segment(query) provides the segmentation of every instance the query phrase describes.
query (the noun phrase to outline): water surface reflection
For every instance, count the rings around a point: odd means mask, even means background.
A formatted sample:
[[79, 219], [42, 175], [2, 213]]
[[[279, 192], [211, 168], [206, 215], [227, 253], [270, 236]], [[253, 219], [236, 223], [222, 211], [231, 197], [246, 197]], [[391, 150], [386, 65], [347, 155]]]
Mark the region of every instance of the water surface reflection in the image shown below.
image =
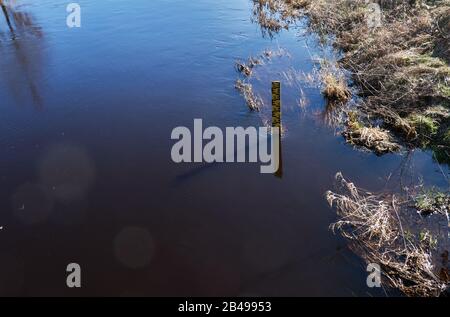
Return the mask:
[[28, 91], [33, 103], [37, 109], [42, 109], [43, 105], [43, 100], [39, 90], [42, 73], [42, 63], [43, 33], [41, 28], [36, 22], [32, 14], [26, 11], [26, 8], [15, 5], [14, 1], [9, 5], [0, 0], [0, 4], [9, 32], [4, 33], [0, 33], [0, 37], [7, 40], [0, 46], [0, 52], [3, 57], [1, 65], [2, 67], [2, 72], [8, 76], [6, 83], [10, 85], [10, 89], [14, 92], [17, 98], [23, 97], [24, 91]]
[[[294, 68], [308, 73], [316, 67], [310, 56], [321, 52], [305, 49], [314, 39], [296, 36], [302, 25], [262, 38], [260, 27], [251, 22], [253, 2], [244, 0], [162, 0], [108, 1], [79, 0], [83, 14], [83, 28], [67, 29], [65, 3], [51, 0], [22, 0], [16, 9], [6, 7], [10, 22], [1, 21], [0, 64], [0, 224], [0, 294], [11, 295], [264, 295], [384, 295], [381, 291], [367, 289], [364, 264], [346, 248], [346, 243], [327, 229], [336, 216], [327, 206], [323, 193], [332, 185], [334, 174], [339, 171], [362, 186], [375, 191], [383, 188], [389, 175], [402, 163], [403, 157], [396, 155], [377, 156], [353, 150], [317, 117], [326, 108], [319, 89], [288, 84], [282, 72]], [[259, 164], [175, 164], [170, 160], [171, 132], [177, 126], [190, 126], [194, 118], [201, 118], [208, 127], [258, 126], [271, 118], [270, 107], [258, 113], [250, 112], [234, 86], [237, 76], [234, 61], [281, 48], [289, 52], [292, 58], [283, 57], [255, 70], [255, 88], [270, 106], [270, 86], [275, 79], [282, 82], [282, 113], [287, 132], [283, 139], [283, 178], [259, 174]], [[415, 170], [428, 184], [447, 185], [429, 154], [417, 151], [410, 156]], [[82, 289], [66, 288], [66, 265], [73, 262], [79, 263], [83, 273]], [[303, 112], [298, 105], [300, 88], [309, 104]], [[35, 218], [23, 213], [31, 210]]]

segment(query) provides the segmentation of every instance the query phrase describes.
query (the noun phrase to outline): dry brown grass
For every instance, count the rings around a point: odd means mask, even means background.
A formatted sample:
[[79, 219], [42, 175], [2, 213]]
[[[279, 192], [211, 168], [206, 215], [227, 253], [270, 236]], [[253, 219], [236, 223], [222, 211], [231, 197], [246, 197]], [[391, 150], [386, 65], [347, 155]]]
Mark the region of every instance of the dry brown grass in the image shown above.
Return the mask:
[[[406, 118], [412, 113], [425, 113], [429, 109], [440, 105], [450, 107], [450, 69], [449, 65], [450, 53], [450, 0], [432, 1], [376, 1], [382, 5], [383, 22], [378, 28], [372, 28], [367, 24], [369, 12], [366, 1], [360, 0], [254, 0], [255, 15], [263, 28], [271, 32], [276, 32], [289, 26], [289, 22], [301, 15], [307, 15], [312, 29], [325, 37], [332, 35], [334, 45], [344, 53], [339, 65], [351, 73], [353, 81], [364, 100], [360, 111], [374, 119], [384, 119], [384, 127], [403, 139], [405, 143], [423, 145], [423, 137]], [[324, 93], [327, 97], [344, 102], [350, 98], [345, 79], [324, 76]], [[434, 139], [442, 138], [450, 124], [449, 118], [438, 118], [440, 129]]]
[[430, 231], [421, 231], [417, 238], [412, 232], [413, 228], [401, 220], [405, 218], [402, 213], [409, 212], [406, 207], [408, 203], [391, 194], [378, 195], [359, 189], [352, 183], [344, 179], [339, 172], [336, 177], [338, 193], [329, 191], [325, 194], [330, 205], [335, 207], [340, 219], [330, 227], [334, 232], [338, 231], [352, 242], [351, 248], [369, 263], [375, 263], [380, 265], [383, 275], [390, 286], [397, 288], [409, 296], [438, 296], [446, 289], [446, 282], [439, 277], [440, 268], [433, 252], [435, 238], [432, 238]]
[[[334, 45], [343, 51], [343, 57], [340, 61], [340, 65], [352, 74], [352, 78], [364, 100], [360, 110], [374, 119], [383, 119], [385, 126], [408, 143], [423, 144], [423, 137], [407, 119], [412, 113], [423, 114], [437, 106], [450, 107], [450, 68], [448, 63], [450, 54], [450, 1], [418, 1], [414, 4], [410, 1], [381, 1], [383, 17], [381, 26], [374, 29], [370, 28], [367, 22], [367, 5], [365, 1], [351, 0], [305, 0], [301, 2], [303, 13], [309, 17], [312, 30], [328, 35], [334, 35]], [[441, 128], [434, 138], [440, 139], [450, 124], [448, 118], [439, 117], [437, 120]], [[433, 140], [429, 143], [437, 142]]]
[[338, 77], [332, 73], [328, 73], [323, 76], [323, 83], [324, 87], [322, 91], [326, 98], [331, 101], [346, 102], [350, 99], [351, 93], [347, 85], [346, 79], [342, 77]]
[[371, 150], [378, 154], [382, 154], [396, 151], [400, 148], [398, 144], [394, 142], [390, 132], [379, 127], [366, 127], [364, 126], [356, 129], [350, 129], [344, 132], [344, 136], [345, 135], [348, 142], [354, 145], [362, 146]]

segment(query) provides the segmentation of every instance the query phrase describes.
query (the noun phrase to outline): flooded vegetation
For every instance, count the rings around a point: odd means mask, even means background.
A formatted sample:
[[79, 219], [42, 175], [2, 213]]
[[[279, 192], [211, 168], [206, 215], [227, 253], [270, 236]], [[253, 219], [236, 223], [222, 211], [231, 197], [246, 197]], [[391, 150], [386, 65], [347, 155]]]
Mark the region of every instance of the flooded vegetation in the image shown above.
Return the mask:
[[[390, 286], [399, 289], [408, 296], [438, 296], [447, 289], [448, 277], [447, 262], [443, 262], [443, 258], [448, 252], [448, 212], [436, 213], [432, 220], [435, 224], [427, 222], [411, 208], [411, 201], [391, 193], [374, 194], [358, 188], [352, 183], [343, 178], [342, 174], [337, 174], [336, 179], [340, 193], [328, 191], [326, 197], [331, 207], [335, 207], [340, 218], [337, 222], [331, 225], [332, 230], [341, 232], [344, 236], [350, 240], [353, 250], [369, 263], [375, 263], [379, 264]], [[449, 204], [442, 196], [441, 204]], [[437, 208], [441, 210], [448, 208], [441, 205]]]
[[[337, 49], [336, 55], [341, 54], [337, 64], [322, 59], [315, 79], [321, 81], [322, 93], [327, 100], [328, 108], [343, 107], [341, 114], [332, 122], [343, 125], [342, 134], [348, 143], [358, 147], [363, 147], [380, 155], [399, 151], [403, 148], [417, 147], [431, 150], [437, 162], [444, 163], [450, 158], [447, 144], [449, 96], [446, 92], [450, 83], [450, 70], [448, 55], [450, 48], [448, 44], [450, 8], [449, 1], [435, 1], [429, 6], [423, 1], [402, 1], [382, 2], [374, 7], [384, 9], [384, 16], [362, 1], [344, 1], [308, 0], [292, 1], [263, 0], [255, 2], [254, 14], [263, 29], [271, 35], [292, 24], [291, 18], [306, 17], [310, 30], [320, 35], [320, 41]], [[341, 219], [331, 226], [353, 241], [354, 250], [369, 263], [380, 263], [383, 272], [390, 285], [408, 295], [438, 296], [447, 289], [449, 264], [440, 260], [441, 254], [448, 254], [448, 243], [450, 226], [448, 213], [449, 197], [448, 190], [419, 195], [410, 188], [403, 187], [400, 192], [386, 192], [376, 195], [361, 190], [338, 174], [337, 180], [343, 193], [328, 192], [326, 196], [330, 206], [335, 207]], [[446, 220], [444, 226], [428, 230], [420, 219], [414, 223], [415, 232], [411, 229], [404, 229], [413, 214], [424, 215], [424, 210], [434, 210]], [[354, 106], [343, 108], [351, 100], [356, 101]]]
[[380, 6], [383, 11], [383, 15], [378, 24], [371, 27], [367, 5], [360, 1], [300, 1], [305, 11], [311, 18], [311, 27], [324, 34], [332, 34], [335, 38], [332, 44], [344, 52], [339, 65], [349, 71], [354, 82], [357, 86], [359, 96], [364, 97], [357, 110], [365, 120], [365, 125], [376, 125], [375, 120], [382, 119], [382, 125], [388, 129], [402, 142], [408, 145], [448, 151], [445, 141], [445, 135], [448, 128], [448, 117], [444, 109], [448, 108], [450, 97], [446, 91], [448, 90], [450, 70], [448, 63], [450, 50], [448, 38], [449, 28], [450, 5], [448, 1], [381, 1]]
[[[47, 0], [0, 0], [0, 114], [0, 187], [0, 295], [233, 296], [439, 296], [445, 294], [449, 280], [449, 94], [449, 1], [379, 1], [383, 12], [382, 24], [367, 23], [371, 8], [365, 1], [349, 0], [168, 0], [121, 2], [81, 1], [82, 28], [67, 28], [65, 4]], [[171, 131], [176, 127], [188, 127], [198, 117], [207, 125], [221, 127], [281, 127], [280, 169], [273, 175], [261, 175], [257, 164], [175, 163], [170, 159]], [[84, 275], [81, 289], [67, 289], [64, 273], [68, 263], [79, 263]], [[382, 275], [382, 287], [367, 286], [367, 265], [379, 264]]]
[[[240, 92], [247, 104], [250, 110], [254, 110], [259, 111], [264, 107], [264, 102], [261, 97], [253, 92], [252, 77], [254, 68], [259, 67], [263, 68], [272, 62], [273, 58], [289, 57], [288, 53], [282, 49], [278, 49], [277, 51], [267, 50], [255, 57], [250, 57], [247, 62], [236, 61], [236, 70], [242, 75], [243, 79], [238, 79], [235, 85], [236, 89]], [[267, 104], [265, 107], [267, 108]]]

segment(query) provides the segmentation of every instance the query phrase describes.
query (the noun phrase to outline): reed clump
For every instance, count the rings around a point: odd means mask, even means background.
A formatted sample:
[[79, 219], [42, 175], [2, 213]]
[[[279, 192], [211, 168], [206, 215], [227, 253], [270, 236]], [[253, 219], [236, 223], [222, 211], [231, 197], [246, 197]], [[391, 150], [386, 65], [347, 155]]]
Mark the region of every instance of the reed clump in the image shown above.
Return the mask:
[[331, 73], [327, 73], [323, 78], [323, 83], [324, 87], [322, 92], [329, 101], [347, 102], [351, 98], [351, 94], [346, 82], [345, 78], [336, 76]]

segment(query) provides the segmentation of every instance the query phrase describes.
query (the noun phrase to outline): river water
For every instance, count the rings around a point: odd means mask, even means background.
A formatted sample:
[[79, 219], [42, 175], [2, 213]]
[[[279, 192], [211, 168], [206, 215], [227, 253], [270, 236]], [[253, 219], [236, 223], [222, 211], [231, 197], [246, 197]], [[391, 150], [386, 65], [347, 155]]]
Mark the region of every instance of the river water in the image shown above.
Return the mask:
[[[4, 17], [0, 19], [0, 295], [210, 295], [295, 296], [299, 295], [352, 296], [385, 295], [384, 290], [367, 288], [365, 265], [346, 247], [346, 241], [332, 233], [327, 227], [337, 218], [324, 199], [324, 193], [333, 186], [334, 175], [339, 171], [360, 186], [376, 192], [395, 185], [400, 174], [414, 181], [422, 178], [426, 185], [447, 186], [448, 167], [437, 165], [429, 153], [418, 151], [405, 154], [376, 155], [353, 149], [325, 123], [325, 103], [318, 88], [287, 83], [281, 69], [309, 73], [315, 66], [312, 57], [321, 55], [313, 35], [305, 35], [302, 22], [271, 37], [263, 34], [258, 24], [252, 22], [252, 3], [247, 0], [159, 0], [109, 1], [80, 0], [82, 28], [67, 28], [65, 1], [17, 0], [15, 10], [9, 10], [13, 35]], [[171, 130], [178, 126], [193, 127], [193, 118], [202, 118], [204, 126], [261, 126], [268, 111], [250, 112], [234, 85], [239, 76], [233, 64], [267, 50], [280, 51], [287, 53], [256, 69], [255, 89], [267, 99], [270, 93], [270, 80], [282, 80], [283, 123], [287, 128], [282, 144], [283, 177], [259, 174], [259, 164], [242, 163], [209, 165], [198, 163], [174, 164], [171, 159]], [[66, 287], [66, 268], [69, 263], [80, 264], [82, 287], [74, 289]], [[308, 105], [302, 108], [297, 103], [301, 89]]]

